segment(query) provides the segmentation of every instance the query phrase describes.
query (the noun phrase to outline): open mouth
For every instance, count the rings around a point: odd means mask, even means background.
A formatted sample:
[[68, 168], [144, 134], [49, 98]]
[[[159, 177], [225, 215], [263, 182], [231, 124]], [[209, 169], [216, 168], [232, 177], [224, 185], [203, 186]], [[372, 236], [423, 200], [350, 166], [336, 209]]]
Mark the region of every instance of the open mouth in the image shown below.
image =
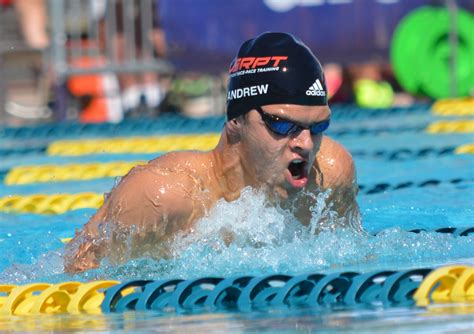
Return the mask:
[[294, 179], [298, 180], [303, 178], [306, 177], [306, 168], [305, 170], [306, 165], [306, 161], [300, 160], [301, 159], [296, 159], [292, 161], [291, 161], [288, 168], [293, 178]]

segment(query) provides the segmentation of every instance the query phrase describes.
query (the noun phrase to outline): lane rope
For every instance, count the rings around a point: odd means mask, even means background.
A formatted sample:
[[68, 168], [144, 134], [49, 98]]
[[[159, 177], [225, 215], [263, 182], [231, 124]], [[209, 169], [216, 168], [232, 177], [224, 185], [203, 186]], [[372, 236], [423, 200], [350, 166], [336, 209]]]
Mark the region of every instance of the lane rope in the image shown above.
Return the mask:
[[429, 133], [474, 133], [474, 120], [452, 120], [448, 121], [439, 121], [431, 123], [426, 129], [425, 131]]
[[[11, 195], [0, 198], [0, 212], [13, 213], [59, 214], [69, 211], [79, 209], [98, 209], [103, 203], [104, 199], [104, 195], [99, 193], [85, 192], [86, 193], [64, 194], [41, 194], [19, 195]], [[444, 185], [448, 185], [459, 186], [464, 184], [473, 182], [473, 179], [468, 179], [457, 178], [449, 180], [444, 180], [430, 179], [416, 182], [410, 181], [395, 184], [385, 183], [379, 183], [372, 185], [359, 185], [360, 194], [371, 195], [392, 191], [416, 187], [420, 188]]]
[[466, 144], [458, 147], [455, 151], [456, 154], [474, 154], [474, 143], [469, 143], [471, 144]]
[[[446, 234], [450, 234], [455, 237], [472, 236], [474, 236], [474, 227], [456, 227], [458, 228], [450, 227], [446, 227], [444, 228], [440, 228], [432, 230], [420, 229], [416, 229], [408, 230], [408, 232], [415, 233], [417, 234], [423, 232], [433, 232]], [[58, 239], [64, 244], [66, 244], [70, 242], [73, 238], [74, 237], [67, 237], [63, 238]], [[372, 234], [375, 236], [379, 234], [379, 233], [383, 233], [383, 231]]]
[[217, 144], [221, 134], [212, 134], [190, 135], [173, 135], [157, 137], [140, 137], [116, 138], [89, 140], [67, 140], [57, 141], [50, 144], [47, 149], [47, 154], [53, 156], [76, 156], [88, 154], [134, 153], [142, 153], [165, 152], [183, 150], [212, 150]]
[[4, 181], [5, 185], [24, 184], [54, 182], [60, 182], [78, 180], [88, 180], [102, 178], [123, 176], [134, 167], [141, 164], [146, 164], [146, 161], [134, 161], [130, 162], [122, 161], [114, 161], [116, 162], [94, 163], [73, 164], [59, 165], [49, 165], [23, 166], [12, 168], [5, 177]]
[[445, 99], [436, 101], [432, 106], [432, 110], [433, 114], [441, 116], [474, 116], [474, 97], [468, 97], [463, 99]]
[[12, 195], [4, 197], [0, 197], [0, 212], [13, 213], [25, 213], [48, 214], [61, 214], [71, 210], [91, 208], [97, 209], [103, 204], [104, 198], [103, 194], [88, 192], [83, 193], [71, 194], [35, 194], [22, 196], [18, 195]]
[[115, 312], [154, 310], [163, 313], [183, 313], [235, 311], [242, 312], [276, 309], [290, 309], [303, 307], [320, 308], [350, 307], [352, 308], [410, 306], [424, 307], [431, 304], [458, 303], [474, 304], [474, 267], [465, 265], [457, 265], [433, 269], [423, 268], [400, 271], [375, 271], [366, 273], [348, 272], [325, 274], [313, 273], [293, 276], [280, 274], [273, 274], [257, 277], [247, 275], [227, 278], [219, 277], [205, 277], [189, 280], [178, 279], [117, 281], [65, 282], [55, 284], [43, 283], [34, 283], [23, 285], [0, 285], [0, 314], [20, 316], [39, 314], [95, 314]]
[[[130, 169], [137, 165], [147, 164], [142, 160], [140, 161], [122, 161], [102, 162], [80, 163], [60, 165], [47, 164], [15, 167], [9, 170], [0, 171], [0, 179], [7, 185], [12, 185], [53, 182], [77, 181], [103, 178], [124, 176]], [[438, 148], [434, 147], [428, 147], [420, 148], [415, 150], [410, 148], [401, 148], [394, 150], [379, 150], [371, 152], [363, 150], [351, 150], [352, 157], [368, 157], [378, 159], [384, 159], [390, 161], [401, 161], [431, 157], [444, 156], [455, 154], [474, 154], [474, 143], [469, 143], [458, 147], [450, 146]]]
[[[75, 122], [68, 122], [52, 124], [40, 124], [17, 127], [0, 127], [0, 138], [9, 139], [30, 139], [55, 140], [67, 138], [74, 138], [78, 139], [87, 136], [107, 137], [121, 135], [141, 135], [148, 134], [150, 135], [180, 133], [200, 133], [219, 132], [222, 128], [225, 121], [225, 117], [221, 116], [206, 117], [201, 119], [189, 118], [179, 115], [169, 115], [163, 114], [158, 118], [148, 118], [128, 119], [120, 123], [91, 123], [87, 124]], [[428, 113], [430, 109], [430, 104], [415, 104], [408, 106], [403, 106], [387, 108], [370, 109], [364, 108], [349, 104], [336, 104], [331, 106], [333, 119], [342, 120], [356, 120], [371, 119], [392, 116], [401, 116], [409, 114], [413, 114]]]

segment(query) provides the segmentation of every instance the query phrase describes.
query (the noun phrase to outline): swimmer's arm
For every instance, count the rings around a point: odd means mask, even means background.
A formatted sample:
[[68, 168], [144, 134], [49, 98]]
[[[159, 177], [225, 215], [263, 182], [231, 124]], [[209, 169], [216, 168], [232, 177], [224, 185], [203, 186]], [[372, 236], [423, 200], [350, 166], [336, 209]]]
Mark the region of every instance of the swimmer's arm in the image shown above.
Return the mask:
[[[99, 210], [67, 246], [65, 258], [65, 271], [73, 273], [99, 267], [101, 261], [106, 255], [112, 262], [119, 263], [124, 262], [131, 257], [138, 257], [151, 248], [159, 248], [160, 244], [179, 230], [185, 229], [187, 224], [191, 218], [193, 212], [187, 189], [188, 180], [183, 177], [171, 177], [158, 176], [145, 169], [140, 171], [130, 172], [112, 192], [104, 204]], [[106, 225], [113, 221], [113, 225]]]
[[344, 224], [349, 225], [360, 224], [360, 213], [358, 204], [356, 199], [358, 192], [358, 187], [356, 175], [356, 171], [353, 159], [351, 155], [342, 145], [328, 137], [324, 137], [320, 153], [317, 162], [320, 168], [322, 177], [320, 181], [323, 189], [331, 189], [331, 193], [326, 202], [332, 206], [331, 210], [336, 211], [339, 217], [344, 219]]
[[76, 231], [74, 238], [66, 245], [64, 259], [64, 266], [65, 272], [71, 273], [75, 273], [98, 267], [100, 262], [99, 263], [102, 246], [99, 242], [96, 242], [98, 235], [98, 227], [100, 222], [103, 221], [108, 209], [108, 202], [107, 200], [96, 213], [80, 231]]

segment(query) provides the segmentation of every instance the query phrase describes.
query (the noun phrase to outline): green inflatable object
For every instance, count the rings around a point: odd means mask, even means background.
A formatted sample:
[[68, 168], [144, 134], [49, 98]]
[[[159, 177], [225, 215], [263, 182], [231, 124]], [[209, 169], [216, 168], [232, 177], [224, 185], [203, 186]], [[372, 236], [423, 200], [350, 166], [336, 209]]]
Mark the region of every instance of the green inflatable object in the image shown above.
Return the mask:
[[394, 94], [393, 90], [391, 86], [388, 82], [382, 81], [379, 82], [367, 79], [360, 79], [355, 82], [354, 87], [355, 96], [356, 102], [359, 106], [367, 108], [387, 108], [391, 106], [394, 98]]
[[420, 82], [415, 74], [420, 66], [420, 58], [417, 56], [419, 40], [419, 34], [416, 33], [417, 28], [423, 31], [428, 29], [429, 25], [429, 20], [436, 14], [432, 7], [422, 7], [413, 11], [403, 18], [394, 32], [391, 45], [391, 61], [396, 77], [405, 90], [416, 95], [420, 90]]
[[[407, 15], [396, 28], [393, 36], [391, 48], [391, 60], [396, 77], [404, 89], [410, 93], [427, 95], [434, 98], [443, 98], [451, 96], [450, 53], [449, 37], [450, 23], [449, 13], [446, 9], [431, 7], [422, 7]], [[474, 87], [474, 18], [470, 13], [459, 9], [457, 17], [457, 31], [458, 37], [456, 76], [456, 96], [467, 96]]]

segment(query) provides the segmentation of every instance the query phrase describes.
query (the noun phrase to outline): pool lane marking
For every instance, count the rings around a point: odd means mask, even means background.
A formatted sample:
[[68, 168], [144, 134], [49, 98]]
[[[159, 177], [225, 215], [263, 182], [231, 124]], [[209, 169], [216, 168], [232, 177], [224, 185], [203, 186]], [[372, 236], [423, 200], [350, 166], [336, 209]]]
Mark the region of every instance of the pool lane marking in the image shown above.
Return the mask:
[[[474, 236], [474, 227], [455, 227], [457, 228], [450, 227], [446, 227], [444, 228], [438, 228], [434, 230], [420, 229], [419, 228], [415, 229], [407, 230], [406, 232], [416, 233], [417, 234], [423, 232], [434, 232], [438, 233], [449, 234], [455, 237], [470, 236]], [[70, 242], [73, 238], [74, 237], [64, 237], [58, 239], [64, 244], [66, 244]], [[380, 233], [383, 233], [383, 231], [384, 230], [373, 233], [372, 235], [376, 236]]]
[[444, 303], [455, 302], [461, 302], [474, 303], [474, 267], [470, 266], [464, 266], [454, 265], [439, 268], [433, 271], [423, 280], [413, 296], [417, 306], [427, 306], [434, 302]]
[[24, 213], [47, 214], [61, 214], [71, 210], [82, 209], [97, 209], [104, 203], [104, 194], [100, 193], [84, 192], [86, 193], [66, 194], [42, 194], [20, 195], [11, 195], [3, 197], [0, 197], [0, 212], [13, 213]]
[[439, 116], [474, 116], [474, 98], [467, 98], [461, 99], [448, 99], [440, 100], [434, 103], [431, 108], [432, 113]]
[[216, 146], [220, 137], [220, 133], [208, 133], [210, 134], [188, 135], [176, 135], [149, 137], [128, 137], [86, 140], [61, 140], [53, 142], [47, 147], [47, 155], [64, 156], [76, 156], [88, 154], [134, 153], [142, 153], [165, 152], [183, 150], [211, 150]]
[[[435, 304], [447, 304], [451, 307], [456, 306], [465, 312], [471, 310], [468, 306], [474, 305], [474, 267], [470, 265], [450, 265], [437, 268], [413, 268], [408, 270], [376, 271], [365, 273], [342, 271], [329, 274], [312, 273], [298, 276], [277, 274], [263, 276], [251, 277], [244, 275], [231, 278], [201, 277], [192, 279], [148, 280], [139, 279], [126, 281], [104, 280], [83, 282], [69, 281], [54, 283], [32, 283], [21, 285], [1, 284], [0, 314], [4, 316], [21, 316], [45, 314], [51, 315], [64, 314], [90, 314], [97, 315], [110, 312], [153, 311], [182, 312], [203, 311], [203, 304], [207, 310], [220, 312], [231, 309], [243, 312], [262, 309], [317, 306], [336, 307], [343, 305], [382, 305], [386, 307], [415, 304], [419, 307], [428, 307]], [[231, 288], [241, 293], [239, 298], [229, 298], [228, 302], [224, 303], [212, 293], [226, 291]], [[313, 282], [295, 298], [287, 291], [295, 291], [303, 282]], [[334, 281], [344, 281], [343, 289], [338, 286], [332, 290], [324, 289], [328, 283]], [[332, 298], [310, 298], [312, 295], [338, 297], [340, 302], [334, 303]], [[208, 290], [198, 289], [190, 293], [189, 287], [197, 287], [206, 283]], [[278, 286], [260, 283], [270, 281], [279, 282]], [[266, 303], [258, 302], [258, 297], [266, 296]], [[257, 282], [262, 286], [256, 293], [254, 286]], [[6, 318], [14, 323], [18, 327], [18, 319]], [[197, 296], [201, 298], [202, 303], [196, 303]], [[373, 293], [374, 289], [381, 293]]]
[[[11, 195], [0, 198], [0, 212], [13, 213], [59, 214], [78, 209], [98, 209], [103, 203], [104, 199], [104, 195], [100, 193], [84, 192], [86, 193], [64, 194], [41, 194], [19, 195]], [[449, 180], [441, 180], [431, 179], [419, 182], [408, 181], [396, 184], [384, 183], [373, 184], [369, 186], [359, 185], [360, 189], [360, 194], [370, 195], [414, 187], [426, 187], [437, 186], [441, 184], [449, 184], [457, 186], [461, 184], [474, 182], [474, 179], [469, 179], [457, 178]]]
[[[146, 160], [138, 161], [117, 161], [100, 163], [96, 162], [92, 163], [56, 165], [49, 164], [43, 165], [21, 166], [4, 171], [4, 184], [9, 185], [22, 185], [36, 183], [53, 183], [69, 181], [79, 181], [113, 177], [119, 177], [124, 176], [132, 167], [142, 164], [147, 164]], [[369, 157], [376, 158], [385, 158], [389, 160], [403, 160], [427, 156], [432, 156], [454, 154], [474, 154], [474, 143], [469, 143], [456, 147], [446, 147], [439, 149], [425, 148], [417, 151], [413, 151], [409, 149], [400, 149], [392, 151], [382, 151], [370, 152]], [[352, 153], [354, 157], [368, 157], [368, 152], [354, 150]], [[0, 175], [0, 180], [2, 179], [2, 175]]]
[[474, 133], [474, 120], [446, 120], [440, 121], [433, 122], [424, 130], [429, 133]]
[[468, 144], [462, 145], [456, 148], [455, 153], [458, 154], [474, 154], [474, 143], [470, 143]]
[[146, 164], [146, 161], [115, 161], [102, 163], [96, 162], [92, 163], [55, 165], [49, 164], [43, 165], [21, 166], [13, 168], [6, 174], [4, 181], [5, 185], [24, 184], [54, 182], [60, 182], [78, 180], [87, 180], [103, 178], [123, 176], [134, 167], [141, 164]]
[[[78, 156], [90, 154], [136, 153], [150, 153], [165, 152], [179, 150], [209, 150], [213, 148], [217, 145], [220, 135], [219, 133], [209, 133], [211, 134], [189, 135], [178, 135], [146, 137], [126, 137], [102, 139], [90, 139], [60, 140], [54, 141], [46, 147], [40, 149], [37, 153], [45, 151], [47, 155], [54, 156]], [[419, 132], [426, 129], [426, 124], [415, 126], [405, 126], [374, 128], [342, 128], [330, 130], [329, 135], [336, 138], [349, 135], [362, 136], [372, 136], [380, 134], [393, 133]], [[0, 156], [22, 155], [37, 152], [22, 148], [0, 149]]]
[[[216, 147], [220, 137], [220, 133], [207, 133], [209, 134], [189, 135], [178, 135], [147, 137], [127, 137], [98, 139], [60, 140], [50, 143], [46, 151], [47, 155], [54, 156], [78, 156], [90, 154], [147, 153], [164, 152], [183, 150], [210, 150]], [[348, 135], [375, 135], [381, 133], [385, 133], [419, 132], [426, 128], [426, 124], [414, 127], [400, 126], [393, 128], [382, 128], [368, 129], [364, 128], [356, 129], [337, 129], [331, 130], [328, 134], [335, 137], [340, 137]]]

